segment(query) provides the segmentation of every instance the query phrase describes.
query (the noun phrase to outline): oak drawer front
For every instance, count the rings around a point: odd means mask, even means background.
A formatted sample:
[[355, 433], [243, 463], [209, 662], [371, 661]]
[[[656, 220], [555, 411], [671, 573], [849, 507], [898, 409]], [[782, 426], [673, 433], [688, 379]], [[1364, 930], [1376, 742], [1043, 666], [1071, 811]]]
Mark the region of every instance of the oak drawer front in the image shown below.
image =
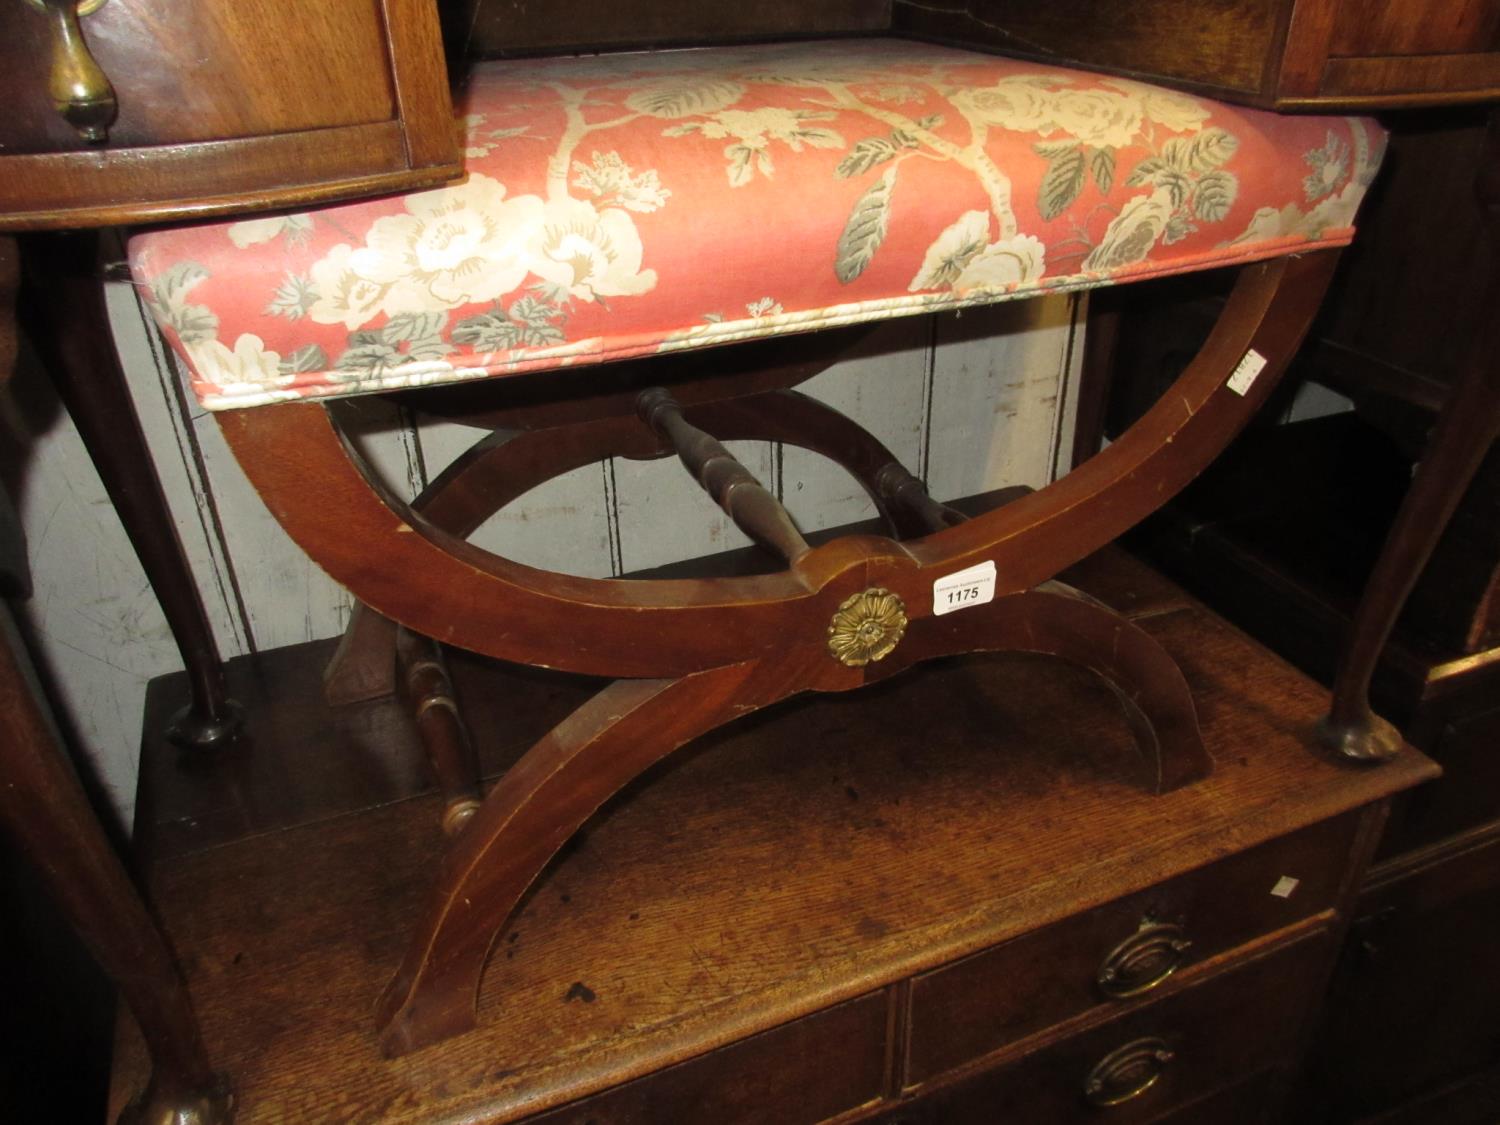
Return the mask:
[[1357, 830], [1357, 814], [1349, 814], [1269, 842], [1212, 865], [1058, 923], [915, 978], [912, 986], [907, 1085], [914, 1085], [1095, 1006], [1126, 1002], [1149, 992], [1158, 979], [1332, 906]]
[[641, 1125], [658, 1122], [711, 1122], [715, 1125], [816, 1122], [879, 1099], [883, 1090], [887, 1051], [888, 995], [883, 991], [860, 997], [529, 1120], [540, 1125]]
[[1303, 1021], [1324, 970], [1330, 940], [1324, 931], [1242, 965], [1196, 987], [1130, 1012], [1018, 1060], [918, 1098], [890, 1114], [886, 1120], [911, 1125], [946, 1125], [1019, 1123], [1135, 1125], [1180, 1112], [1179, 1120], [1217, 1121], [1222, 1119], [1191, 1114], [1190, 1104], [1241, 1083], [1277, 1064], [1295, 1048]]

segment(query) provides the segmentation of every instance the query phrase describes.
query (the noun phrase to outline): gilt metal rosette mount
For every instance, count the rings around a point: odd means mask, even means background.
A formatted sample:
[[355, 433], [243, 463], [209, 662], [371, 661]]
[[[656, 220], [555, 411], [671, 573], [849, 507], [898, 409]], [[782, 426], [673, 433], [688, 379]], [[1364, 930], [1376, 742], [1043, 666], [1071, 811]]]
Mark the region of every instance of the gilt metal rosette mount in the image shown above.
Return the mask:
[[885, 588], [872, 587], [853, 595], [844, 601], [833, 615], [828, 628], [828, 647], [832, 656], [848, 667], [861, 667], [880, 660], [892, 652], [903, 636], [907, 625], [904, 603], [900, 597]]

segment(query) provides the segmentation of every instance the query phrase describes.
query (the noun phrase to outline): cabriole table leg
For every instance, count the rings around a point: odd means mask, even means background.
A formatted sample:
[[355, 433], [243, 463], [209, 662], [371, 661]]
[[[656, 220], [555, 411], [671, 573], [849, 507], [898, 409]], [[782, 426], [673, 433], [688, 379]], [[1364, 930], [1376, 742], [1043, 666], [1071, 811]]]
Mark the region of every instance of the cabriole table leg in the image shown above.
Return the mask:
[[175, 716], [167, 735], [175, 744], [193, 749], [211, 749], [231, 742], [240, 726], [237, 706], [228, 698], [220, 657], [168, 508], [110, 336], [98, 266], [98, 235], [92, 231], [73, 234], [37, 236], [23, 243], [22, 311], [34, 342], [90, 454], [165, 615], [187, 669], [191, 702]]
[[218, 1125], [229, 1120], [232, 1101], [225, 1082], [211, 1071], [185, 986], [163, 939], [90, 809], [16, 654], [19, 645], [8, 614], [0, 614], [0, 809], [0, 824], [35, 864], [63, 912], [128, 1003], [147, 1044], [154, 1069], [148, 1086], [123, 1114], [120, 1121], [143, 1125]]
[[[1491, 312], [1478, 328], [1458, 381], [1441, 409], [1424, 455], [1371, 574], [1353, 620], [1336, 678], [1330, 712], [1319, 728], [1324, 744], [1352, 760], [1376, 762], [1392, 758], [1400, 748], [1401, 736], [1391, 724], [1373, 713], [1368, 696], [1375, 665], [1399, 614], [1469, 484], [1500, 431], [1500, 271], [1494, 271], [1482, 306]], [[1492, 110], [1476, 191], [1493, 253], [1500, 256], [1500, 110]]]

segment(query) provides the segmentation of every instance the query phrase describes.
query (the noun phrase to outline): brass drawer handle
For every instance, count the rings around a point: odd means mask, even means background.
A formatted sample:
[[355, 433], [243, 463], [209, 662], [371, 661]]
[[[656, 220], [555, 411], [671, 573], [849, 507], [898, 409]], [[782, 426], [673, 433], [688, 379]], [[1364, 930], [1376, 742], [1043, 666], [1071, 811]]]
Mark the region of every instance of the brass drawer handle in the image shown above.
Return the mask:
[[1152, 922], [1147, 919], [1138, 930], [1112, 949], [1103, 959], [1096, 977], [1099, 989], [1111, 999], [1125, 999], [1142, 994], [1158, 986], [1175, 972], [1186, 960], [1185, 955], [1191, 944], [1181, 926], [1171, 923]]
[[1156, 1083], [1175, 1054], [1167, 1040], [1156, 1037], [1147, 1037], [1129, 1043], [1109, 1053], [1092, 1068], [1084, 1083], [1084, 1096], [1090, 1105], [1100, 1108], [1118, 1105], [1142, 1095]]
[[52, 29], [52, 52], [49, 71], [48, 91], [59, 114], [90, 144], [104, 143], [108, 138], [108, 129], [118, 113], [118, 103], [111, 83], [90, 52], [80, 26], [80, 17], [91, 14], [103, 6], [106, 0], [28, 0], [32, 5], [47, 14]]

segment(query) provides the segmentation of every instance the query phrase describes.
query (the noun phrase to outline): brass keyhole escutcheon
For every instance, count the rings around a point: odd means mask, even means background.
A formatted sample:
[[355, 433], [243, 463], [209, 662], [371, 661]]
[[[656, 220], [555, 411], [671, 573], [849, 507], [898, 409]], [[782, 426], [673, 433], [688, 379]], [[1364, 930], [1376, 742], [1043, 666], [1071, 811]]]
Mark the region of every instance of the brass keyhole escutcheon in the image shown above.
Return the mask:
[[51, 52], [49, 64], [48, 91], [55, 109], [89, 144], [101, 144], [108, 140], [108, 129], [117, 116], [118, 104], [112, 84], [89, 50], [80, 25], [80, 18], [97, 12], [108, 0], [27, 0], [48, 18], [51, 31]]

